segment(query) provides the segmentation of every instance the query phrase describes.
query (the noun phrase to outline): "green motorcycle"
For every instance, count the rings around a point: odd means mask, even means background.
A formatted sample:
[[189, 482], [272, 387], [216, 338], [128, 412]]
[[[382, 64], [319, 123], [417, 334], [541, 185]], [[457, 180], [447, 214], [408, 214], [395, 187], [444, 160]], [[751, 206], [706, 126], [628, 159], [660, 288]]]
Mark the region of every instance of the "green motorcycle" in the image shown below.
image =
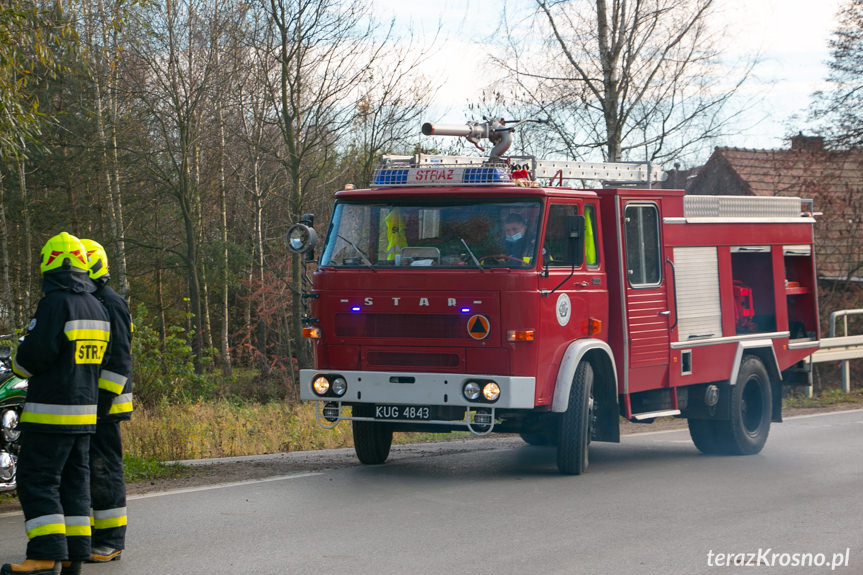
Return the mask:
[[26, 379], [22, 379], [15, 375], [11, 368], [11, 360], [12, 348], [7, 345], [0, 345], [0, 492], [10, 491], [16, 488], [17, 461], [20, 432], [17, 428], [19, 417], [25, 400], [28, 383]]

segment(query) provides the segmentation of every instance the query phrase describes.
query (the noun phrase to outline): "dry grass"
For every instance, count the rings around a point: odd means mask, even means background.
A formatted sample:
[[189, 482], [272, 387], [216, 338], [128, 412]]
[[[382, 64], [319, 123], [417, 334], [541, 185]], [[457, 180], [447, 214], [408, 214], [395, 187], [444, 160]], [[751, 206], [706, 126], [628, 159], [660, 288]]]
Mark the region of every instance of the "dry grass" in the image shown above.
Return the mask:
[[342, 447], [352, 445], [350, 425], [341, 424], [334, 430], [326, 430], [319, 427], [315, 421], [313, 405], [290, 406], [283, 402], [238, 405], [227, 400], [183, 405], [163, 405], [153, 409], [136, 409], [131, 421], [123, 424], [124, 448], [128, 454], [147, 460], [165, 461], [249, 455]]
[[[284, 402], [248, 403], [239, 405], [225, 400], [173, 405], [164, 404], [152, 409], [136, 408], [131, 420], [121, 425], [126, 456], [148, 462], [158, 462], [251, 455], [348, 447], [353, 445], [351, 426], [349, 422], [342, 422], [333, 430], [322, 429], [315, 420], [314, 405], [308, 402], [294, 407]], [[451, 439], [471, 436], [466, 432], [448, 433], [397, 433], [393, 443], [407, 443]]]

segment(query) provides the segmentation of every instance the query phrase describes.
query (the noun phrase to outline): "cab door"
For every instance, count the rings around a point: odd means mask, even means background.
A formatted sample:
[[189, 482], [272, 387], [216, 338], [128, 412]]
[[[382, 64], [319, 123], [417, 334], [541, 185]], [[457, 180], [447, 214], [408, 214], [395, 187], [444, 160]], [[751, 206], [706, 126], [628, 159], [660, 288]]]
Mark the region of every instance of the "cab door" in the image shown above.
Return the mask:
[[668, 303], [667, 280], [663, 273], [665, 257], [661, 237], [661, 225], [662, 217], [660, 200], [632, 200], [620, 199], [622, 211], [621, 234], [623, 242], [624, 276], [622, 280], [625, 304], [625, 336], [627, 368], [625, 385], [630, 393], [666, 386], [670, 349], [669, 324], [671, 313]]
[[[590, 323], [591, 309], [601, 311], [607, 307], [607, 292], [602, 277], [597, 211], [597, 202], [593, 200], [554, 199], [548, 208], [543, 243], [539, 254], [542, 270], [539, 281], [541, 330], [540, 372], [546, 374], [538, 380], [551, 383], [543, 392], [543, 397], [537, 397], [541, 404], [550, 402], [558, 366], [569, 343], [579, 338], [600, 336], [595, 331], [591, 333], [591, 325], [597, 330], [602, 329], [602, 321]], [[572, 216], [581, 216], [585, 219], [584, 248], [581, 253], [573, 253], [567, 249]]]

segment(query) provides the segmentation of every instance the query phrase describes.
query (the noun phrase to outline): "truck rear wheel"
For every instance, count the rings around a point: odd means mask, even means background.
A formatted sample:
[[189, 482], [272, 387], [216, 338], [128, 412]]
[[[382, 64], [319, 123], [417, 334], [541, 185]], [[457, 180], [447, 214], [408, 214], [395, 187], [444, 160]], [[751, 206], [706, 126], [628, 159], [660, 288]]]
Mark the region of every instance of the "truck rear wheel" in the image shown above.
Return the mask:
[[588, 452], [591, 435], [591, 422], [595, 411], [593, 389], [594, 371], [589, 361], [582, 361], [577, 368], [573, 380], [567, 409], [560, 418], [558, 437], [557, 462], [558, 468], [561, 473], [571, 475], [578, 475], [586, 471], [589, 463]]
[[703, 453], [712, 455], [717, 454], [721, 454], [718, 438], [719, 431], [717, 430], [716, 421], [712, 420], [698, 419], [689, 419], [688, 424], [690, 435], [697, 449]]
[[772, 398], [770, 377], [762, 361], [752, 354], [744, 357], [739, 370], [736, 384], [730, 389], [730, 420], [690, 420], [689, 427], [692, 439], [698, 449], [707, 454], [748, 455], [755, 454], [761, 451], [769, 433], [771, 420]]
[[[352, 421], [352, 428], [355, 452], [361, 463], [369, 465], [375, 465], [384, 463], [388, 457], [390, 451], [393, 435], [392, 427], [388, 424], [376, 422], [360, 421]], [[372, 417], [374, 407], [369, 405], [360, 405], [352, 407], [353, 415], [361, 417]]]

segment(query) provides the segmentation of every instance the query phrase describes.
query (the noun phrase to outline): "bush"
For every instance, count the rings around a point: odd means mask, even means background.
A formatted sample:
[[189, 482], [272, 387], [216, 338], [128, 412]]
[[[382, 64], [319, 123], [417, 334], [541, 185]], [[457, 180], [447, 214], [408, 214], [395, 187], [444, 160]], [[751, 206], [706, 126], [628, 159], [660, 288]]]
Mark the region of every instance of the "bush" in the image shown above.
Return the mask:
[[196, 401], [213, 397], [218, 385], [214, 378], [195, 372], [193, 355], [191, 346], [188, 342], [188, 331], [178, 326], [170, 326], [164, 344], [155, 329], [148, 325], [146, 309], [143, 305], [139, 305], [136, 312], [135, 329], [132, 340], [133, 370], [133, 381], [136, 400], [141, 405], [151, 407], [163, 402], [171, 403]]

